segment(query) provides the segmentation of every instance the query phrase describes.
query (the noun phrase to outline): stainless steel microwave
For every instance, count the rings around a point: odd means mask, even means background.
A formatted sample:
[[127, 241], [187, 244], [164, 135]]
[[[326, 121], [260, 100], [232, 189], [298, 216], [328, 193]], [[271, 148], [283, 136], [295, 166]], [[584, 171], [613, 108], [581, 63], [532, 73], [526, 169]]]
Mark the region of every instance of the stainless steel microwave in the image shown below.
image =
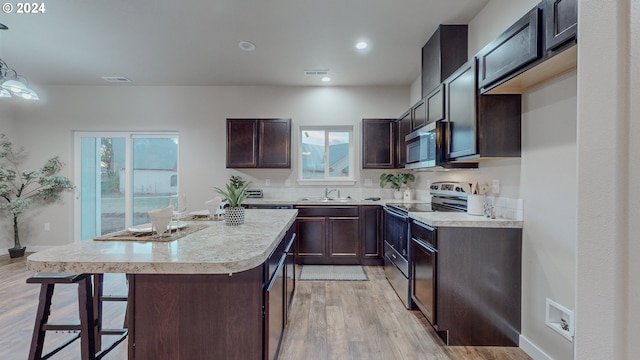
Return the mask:
[[406, 145], [406, 169], [421, 169], [434, 171], [458, 168], [478, 168], [478, 163], [462, 162], [449, 162], [449, 140], [450, 122], [443, 120], [430, 123], [416, 130], [405, 137]]
[[447, 125], [445, 121], [438, 121], [429, 124], [412, 132], [405, 137], [406, 145], [406, 169], [434, 168], [445, 165], [447, 157], [446, 148], [446, 137]]

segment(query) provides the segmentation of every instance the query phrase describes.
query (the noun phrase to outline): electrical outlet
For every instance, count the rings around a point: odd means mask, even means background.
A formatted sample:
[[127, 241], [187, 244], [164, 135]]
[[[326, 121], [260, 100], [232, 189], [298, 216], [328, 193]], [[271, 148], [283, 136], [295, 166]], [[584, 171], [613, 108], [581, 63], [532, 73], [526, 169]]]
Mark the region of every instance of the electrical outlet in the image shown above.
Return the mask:
[[50, 231], [50, 223], [44, 223], [44, 231]]
[[373, 186], [372, 185], [372, 179], [365, 179], [364, 184], [364, 186], [369, 187]]
[[500, 182], [498, 179], [494, 179], [493, 181], [492, 179], [492, 193], [497, 194], [500, 192]]
[[266, 187], [270, 186], [271, 182], [270, 183], [270, 179], [265, 179], [265, 186], [268, 186]]

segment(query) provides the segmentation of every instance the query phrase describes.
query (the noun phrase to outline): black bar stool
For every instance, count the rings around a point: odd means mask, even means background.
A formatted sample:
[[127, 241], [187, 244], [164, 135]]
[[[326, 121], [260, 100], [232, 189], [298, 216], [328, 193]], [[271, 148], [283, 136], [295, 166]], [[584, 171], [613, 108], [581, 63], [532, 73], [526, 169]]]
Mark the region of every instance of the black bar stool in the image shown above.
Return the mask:
[[[103, 296], [103, 274], [95, 274], [95, 288], [92, 289], [92, 274], [82, 273], [36, 273], [25, 282], [30, 283], [40, 283], [41, 287], [38, 306], [29, 356], [29, 360], [43, 360], [49, 358], [69, 345], [79, 338], [81, 342], [81, 356], [83, 360], [89, 360], [100, 359], [125, 339], [128, 334], [126, 327], [119, 329], [102, 329], [102, 301], [126, 301], [126, 297], [119, 297], [115, 300]], [[58, 323], [48, 322], [54, 288], [55, 284], [77, 284], [80, 323]], [[47, 354], [42, 355], [46, 331], [56, 331], [54, 330], [71, 331], [80, 331]], [[101, 335], [121, 335], [108, 347], [101, 350]]]

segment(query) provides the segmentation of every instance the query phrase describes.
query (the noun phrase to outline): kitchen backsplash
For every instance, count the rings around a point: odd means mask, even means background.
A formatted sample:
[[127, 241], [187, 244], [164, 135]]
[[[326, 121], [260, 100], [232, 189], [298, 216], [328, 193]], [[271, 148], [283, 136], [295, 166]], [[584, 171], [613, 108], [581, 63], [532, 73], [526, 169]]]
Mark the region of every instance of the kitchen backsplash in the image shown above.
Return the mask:
[[[324, 188], [294, 187], [262, 187], [264, 199], [290, 200], [294, 201], [300, 198], [307, 197], [322, 197], [324, 194]], [[487, 196], [486, 201], [493, 205], [495, 218], [498, 218], [523, 221], [523, 200], [503, 197]], [[353, 188], [339, 188], [341, 197], [345, 197], [349, 196], [357, 200], [372, 197], [379, 197], [383, 199], [393, 199], [393, 190], [387, 188], [383, 189], [374, 187]], [[413, 189], [412, 199], [418, 201], [430, 202], [431, 197], [429, 190], [417, 189]], [[333, 192], [331, 196], [337, 196], [337, 193]], [[329, 190], [337, 187], [328, 186]]]
[[493, 205], [493, 209], [495, 217], [498, 218], [523, 221], [523, 200], [503, 197], [487, 196], [485, 201]]

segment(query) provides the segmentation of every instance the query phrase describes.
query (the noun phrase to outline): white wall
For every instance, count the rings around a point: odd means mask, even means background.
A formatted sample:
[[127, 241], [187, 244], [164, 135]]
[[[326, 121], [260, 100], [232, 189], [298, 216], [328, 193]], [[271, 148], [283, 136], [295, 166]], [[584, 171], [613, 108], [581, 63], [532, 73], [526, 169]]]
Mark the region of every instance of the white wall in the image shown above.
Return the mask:
[[629, 47], [630, 51], [628, 80], [629, 86], [629, 96], [628, 100], [629, 112], [627, 119], [628, 129], [627, 133], [629, 137], [628, 141], [627, 164], [629, 171], [627, 187], [628, 205], [629, 209], [626, 220], [627, 232], [626, 243], [628, 247], [624, 261], [627, 267], [626, 272], [627, 280], [624, 285], [628, 290], [624, 299], [625, 307], [624, 313], [626, 321], [626, 328], [624, 340], [625, 356], [630, 357], [630, 354], [640, 354], [640, 343], [637, 339], [637, 334], [640, 334], [640, 322], [630, 319], [640, 319], [640, 308], [635, 304], [640, 297], [640, 262], [636, 260], [640, 255], [640, 242], [636, 240], [640, 237], [640, 222], [636, 221], [640, 218], [640, 192], [634, 191], [635, 185], [640, 183], [640, 162], [636, 159], [640, 151], [640, 125], [637, 120], [640, 119], [640, 82], [636, 81], [640, 78], [640, 1], [632, 1], [630, 11], [626, 12], [630, 15], [629, 38]]
[[636, 0], [584, 0], [580, 2], [578, 35], [581, 44], [578, 50], [578, 221], [576, 309], [577, 313], [575, 359], [636, 359], [640, 350], [638, 339], [640, 311], [638, 305], [640, 267], [638, 265], [640, 228], [638, 224], [640, 201], [636, 188], [640, 173], [637, 160], [640, 135], [638, 128], [640, 89], [638, 83], [640, 60], [638, 45], [640, 6]]
[[[215, 87], [53, 86], [41, 90], [46, 100], [39, 104], [20, 108], [18, 121], [13, 121], [14, 133], [20, 134], [18, 141], [30, 151], [29, 164], [35, 166], [48, 157], [58, 154], [67, 165], [62, 174], [73, 178], [72, 147], [73, 131], [116, 130], [139, 131], [178, 131], [180, 138], [179, 167], [180, 191], [187, 192], [190, 206], [209, 199], [214, 195], [211, 186], [222, 186], [232, 174], [238, 174], [262, 187], [265, 178], [271, 179], [271, 186], [283, 186], [285, 179], [291, 179], [294, 184], [297, 177], [297, 158], [293, 156], [293, 169], [236, 171], [225, 169], [226, 117], [289, 117], [293, 119], [293, 147], [298, 143], [297, 127], [301, 125], [354, 125], [355, 148], [359, 150], [361, 118], [382, 117], [395, 118], [407, 108], [409, 87], [372, 87], [364, 88], [330, 87]], [[72, 214], [73, 195], [68, 194], [63, 203], [29, 211], [22, 221], [21, 236], [27, 246], [47, 246], [71, 242], [73, 233]], [[355, 175], [376, 179], [380, 172], [363, 172]], [[4, 231], [0, 236], [0, 242], [10, 244], [10, 233]], [[44, 222], [51, 223], [51, 232], [42, 231]], [[360, 152], [356, 151], [356, 162], [360, 168]], [[5, 225], [5, 219], [0, 219], [0, 226]]]

